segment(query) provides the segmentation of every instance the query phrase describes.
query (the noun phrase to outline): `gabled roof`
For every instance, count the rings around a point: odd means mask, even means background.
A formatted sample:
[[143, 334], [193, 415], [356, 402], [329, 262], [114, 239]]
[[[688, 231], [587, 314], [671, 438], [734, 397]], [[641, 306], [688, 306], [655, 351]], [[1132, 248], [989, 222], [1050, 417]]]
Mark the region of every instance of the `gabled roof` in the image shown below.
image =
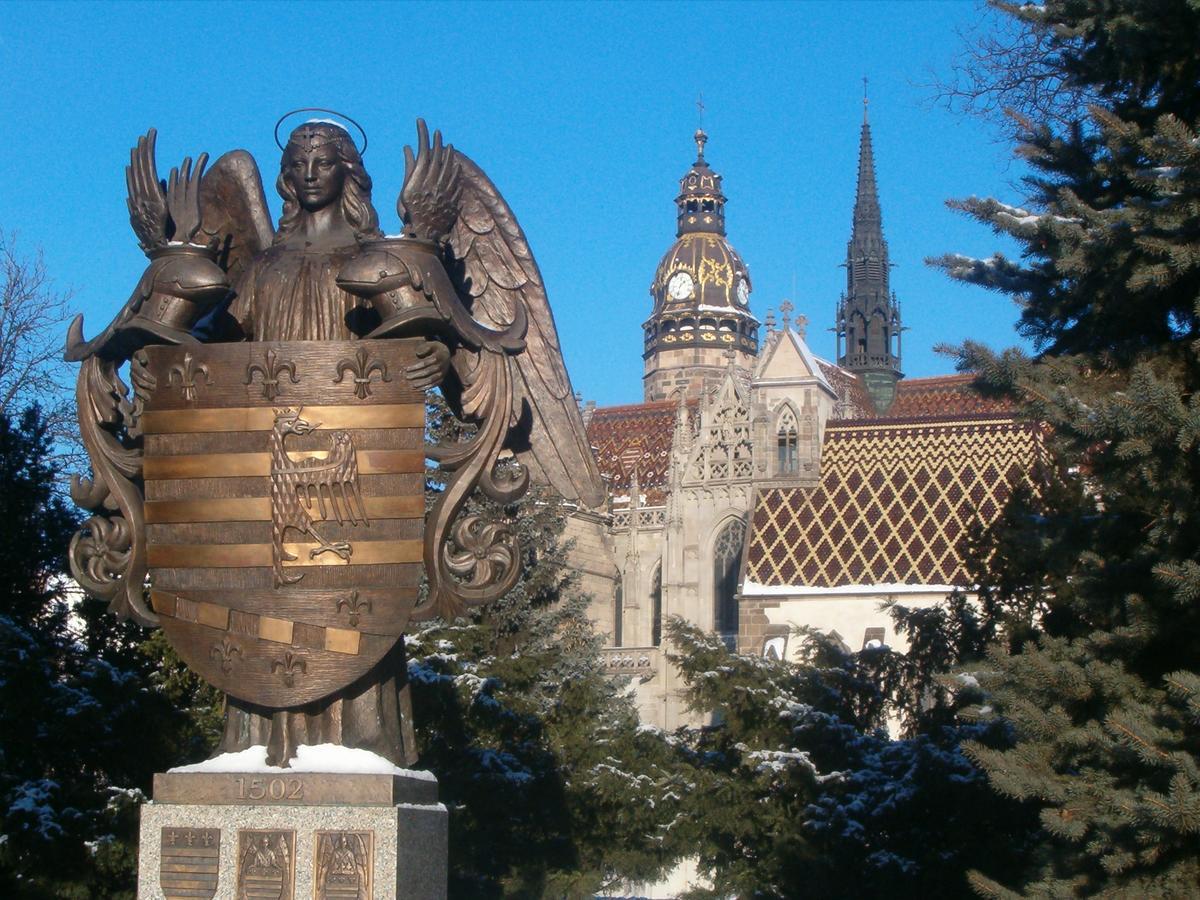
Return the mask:
[[756, 498], [744, 574], [745, 581], [767, 586], [825, 587], [882, 584], [968, 585], [963, 544], [973, 526], [993, 523], [1016, 484], [1029, 483], [1041, 454], [1037, 430], [1006, 416], [958, 416], [934, 420], [829, 422], [823, 447], [820, 482], [815, 488], [773, 488], [760, 490]]
[[651, 505], [661, 504], [668, 477], [669, 462], [675, 427], [677, 404], [671, 400], [594, 409], [588, 424], [587, 434], [596, 456], [597, 463], [612, 495], [617, 496], [629, 494], [631, 475], [636, 468], [641, 490], [647, 494], [646, 502]]
[[811, 352], [803, 338], [787, 326], [780, 331], [772, 333], [755, 368], [754, 379], [771, 380], [773, 379], [815, 377], [819, 383], [831, 392], [835, 392], [819, 359]]

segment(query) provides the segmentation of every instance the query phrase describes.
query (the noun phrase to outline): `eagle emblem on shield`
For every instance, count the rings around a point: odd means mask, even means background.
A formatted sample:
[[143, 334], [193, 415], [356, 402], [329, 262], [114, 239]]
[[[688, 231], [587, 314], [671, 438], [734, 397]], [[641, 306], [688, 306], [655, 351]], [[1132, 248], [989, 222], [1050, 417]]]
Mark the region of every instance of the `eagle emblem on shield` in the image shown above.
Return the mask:
[[[305, 704], [354, 682], [376, 665], [402, 634], [418, 598], [423, 553], [424, 497], [424, 393], [396, 374], [414, 362], [418, 339], [361, 340], [350, 357], [337, 342], [226, 343], [195, 348], [159, 346], [145, 348], [139, 367], [139, 422], [144, 438], [146, 556], [152, 608], [183, 661], [221, 690], [260, 706]], [[289, 372], [286, 384], [271, 398], [260, 379], [269, 355]]]

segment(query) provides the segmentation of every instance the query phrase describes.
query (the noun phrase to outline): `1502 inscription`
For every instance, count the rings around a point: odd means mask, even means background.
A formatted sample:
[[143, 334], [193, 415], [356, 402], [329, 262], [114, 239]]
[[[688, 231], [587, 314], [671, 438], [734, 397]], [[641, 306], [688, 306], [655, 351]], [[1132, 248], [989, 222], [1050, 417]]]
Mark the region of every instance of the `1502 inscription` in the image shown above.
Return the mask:
[[304, 800], [304, 785], [300, 778], [254, 778], [238, 777], [234, 780], [237, 787], [237, 800], [261, 801]]

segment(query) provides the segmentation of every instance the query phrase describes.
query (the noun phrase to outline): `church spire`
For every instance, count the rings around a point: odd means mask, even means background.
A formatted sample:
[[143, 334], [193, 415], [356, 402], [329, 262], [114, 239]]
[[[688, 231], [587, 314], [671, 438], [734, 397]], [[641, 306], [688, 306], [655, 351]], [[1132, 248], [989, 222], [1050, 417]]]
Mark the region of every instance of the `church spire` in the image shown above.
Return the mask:
[[874, 404], [879, 412], [886, 411], [894, 398], [896, 381], [903, 376], [900, 370], [900, 307], [889, 286], [890, 268], [887, 244], [883, 235], [864, 79], [864, 115], [861, 129], [857, 187], [850, 238], [847, 248], [847, 288], [840, 300], [836, 325], [839, 365], [861, 375]]

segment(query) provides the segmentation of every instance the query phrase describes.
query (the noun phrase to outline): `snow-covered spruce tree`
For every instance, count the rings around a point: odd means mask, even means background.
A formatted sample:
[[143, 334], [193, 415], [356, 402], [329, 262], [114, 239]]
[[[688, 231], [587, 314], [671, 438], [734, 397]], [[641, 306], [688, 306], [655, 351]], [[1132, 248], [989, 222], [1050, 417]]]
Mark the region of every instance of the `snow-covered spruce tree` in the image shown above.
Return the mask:
[[1035, 867], [995, 880], [976, 874], [973, 885], [985, 896], [1195, 896], [1200, 879], [1200, 542], [1200, 59], [1200, 5], [1184, 0], [1049, 0], [1043, 6], [1002, 6], [1020, 28], [1036, 32], [1053, 48], [1073, 89], [1097, 100], [1066, 126], [1025, 119], [1019, 154], [1031, 168], [1019, 206], [973, 198], [953, 205], [1021, 243], [1022, 257], [973, 260], [951, 255], [935, 261], [955, 277], [1010, 294], [1021, 304], [1020, 330], [1035, 341], [1036, 358], [1012, 350], [996, 355], [973, 343], [960, 348], [961, 365], [993, 389], [1011, 391], [1031, 419], [1047, 423], [1065, 487], [1047, 500], [1044, 515], [1007, 523], [1010, 538], [1027, 552], [998, 562], [987, 578], [997, 603], [1037, 601], [1039, 632], [991, 650], [983, 683], [991, 707], [1011, 723], [1018, 741], [1010, 750], [968, 746], [998, 792], [1039, 803], [1045, 838]]
[[[421, 766], [437, 774], [441, 798], [450, 809], [451, 896], [590, 897], [623, 881], [653, 878], [680, 852], [664, 826], [674, 818], [686, 789], [678, 754], [658, 732], [640, 728], [629, 698], [599, 669], [599, 641], [584, 614], [589, 599], [580, 593], [568, 568], [563, 531], [568, 510], [561, 500], [535, 487], [516, 507], [499, 510], [516, 522], [526, 554], [520, 581], [505, 597], [462, 620], [429, 622], [407, 638]], [[458, 437], [464, 429], [436, 397], [428, 418], [432, 438]], [[491, 503], [476, 495], [473, 506]], [[432, 473], [431, 490], [438, 490], [436, 473]]]
[[[983, 628], [970, 605], [961, 602], [927, 616], [896, 610], [897, 623], [923, 650], [908, 658], [883, 646], [850, 654], [817, 633], [809, 633], [800, 660], [791, 662], [731, 654], [722, 641], [677, 618], [668, 623], [674, 661], [686, 681], [691, 706], [712, 716], [712, 726], [679, 730], [678, 739], [691, 755], [695, 788], [689, 794], [676, 835], [694, 847], [713, 888], [694, 891], [691, 897], [836, 898], [958, 897], [968, 895], [967, 871], [974, 867], [1010, 867], [1023, 856], [1034, 823], [1028, 808], [991, 792], [984, 777], [958, 748], [967, 737], [992, 748], [1006, 746], [1007, 729], [996, 723], [954, 724], [952, 707], [963, 690], [927, 697], [927, 690], [955, 661], [960, 647], [971, 648]], [[908, 736], [892, 741], [881, 727], [887, 717], [905, 717]]]
[[139, 648], [141, 632], [100, 614], [101, 603], [69, 597], [65, 555], [77, 519], [55, 492], [47, 425], [36, 407], [17, 417], [0, 415], [0, 586], [0, 895], [11, 897], [79, 898], [133, 896], [136, 802], [149, 787], [152, 774], [176, 762], [192, 738], [187, 717], [151, 686], [152, 665]]

